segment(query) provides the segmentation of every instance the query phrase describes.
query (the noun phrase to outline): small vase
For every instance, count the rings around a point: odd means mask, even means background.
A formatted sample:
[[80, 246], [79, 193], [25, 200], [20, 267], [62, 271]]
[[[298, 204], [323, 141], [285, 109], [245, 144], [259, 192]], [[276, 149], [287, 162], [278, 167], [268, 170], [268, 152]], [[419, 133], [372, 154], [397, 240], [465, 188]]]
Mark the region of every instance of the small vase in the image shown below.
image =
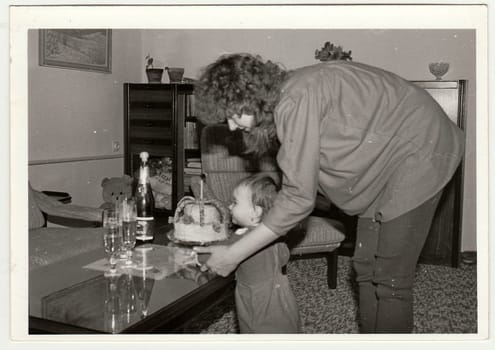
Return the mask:
[[442, 76], [443, 76], [448, 72], [449, 68], [449, 63], [443, 62], [435, 62], [429, 64], [429, 69], [432, 74], [436, 77], [436, 80], [442, 80]]
[[182, 82], [182, 80], [184, 72], [184, 68], [178, 68], [166, 67], [165, 70], [166, 68], [169, 77], [170, 83], [178, 83]]
[[146, 72], [149, 84], [150, 83], [161, 83], [162, 79], [163, 71], [163, 69], [156, 68], [152, 68], [150, 69], [146, 69]]

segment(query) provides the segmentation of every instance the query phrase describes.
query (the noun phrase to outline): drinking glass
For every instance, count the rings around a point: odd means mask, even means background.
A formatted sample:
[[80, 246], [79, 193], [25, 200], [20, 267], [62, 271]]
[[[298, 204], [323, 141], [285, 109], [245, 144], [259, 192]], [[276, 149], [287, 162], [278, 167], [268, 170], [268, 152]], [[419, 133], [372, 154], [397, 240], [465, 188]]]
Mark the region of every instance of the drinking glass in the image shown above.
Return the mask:
[[103, 210], [103, 224], [104, 234], [103, 232], [104, 248], [106, 253], [110, 264], [110, 269], [103, 274], [107, 277], [114, 276], [118, 275], [116, 267], [117, 261], [117, 255], [122, 247], [122, 234], [120, 230], [119, 215], [119, 211], [115, 208], [109, 208]]
[[126, 252], [126, 256], [124, 264], [125, 267], [136, 267], [132, 260], [132, 250], [136, 243], [136, 221], [137, 211], [135, 198], [131, 197], [132, 198], [126, 198], [122, 201], [120, 213], [121, 213], [122, 227], [123, 243], [123, 247]]

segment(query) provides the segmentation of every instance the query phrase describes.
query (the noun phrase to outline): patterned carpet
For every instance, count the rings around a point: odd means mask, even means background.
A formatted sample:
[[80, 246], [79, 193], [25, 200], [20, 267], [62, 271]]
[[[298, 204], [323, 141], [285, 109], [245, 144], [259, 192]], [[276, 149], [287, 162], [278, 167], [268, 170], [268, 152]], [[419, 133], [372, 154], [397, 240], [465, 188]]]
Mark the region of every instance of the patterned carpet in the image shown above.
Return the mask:
[[[418, 265], [414, 293], [414, 333], [477, 333], [477, 316], [476, 265], [461, 264], [459, 268], [430, 265]], [[339, 256], [338, 285], [336, 290], [330, 290], [326, 284], [326, 267], [324, 259], [305, 259], [291, 261], [288, 266], [289, 279], [299, 304], [304, 334], [358, 334], [356, 291], [350, 257]], [[227, 334], [238, 333], [233, 296], [232, 295], [189, 324], [186, 329], [187, 333], [218, 334]]]

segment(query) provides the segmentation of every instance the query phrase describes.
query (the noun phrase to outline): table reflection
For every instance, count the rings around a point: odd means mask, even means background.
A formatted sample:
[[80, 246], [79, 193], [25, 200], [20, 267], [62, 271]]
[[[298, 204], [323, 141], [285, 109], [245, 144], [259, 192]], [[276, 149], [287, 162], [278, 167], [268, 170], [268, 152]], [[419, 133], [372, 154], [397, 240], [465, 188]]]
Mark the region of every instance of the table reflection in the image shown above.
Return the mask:
[[126, 325], [130, 323], [133, 315], [137, 312], [137, 293], [133, 277], [131, 274], [123, 274], [119, 279], [119, 283], [117, 289], [119, 294], [119, 298], [121, 305], [121, 309], [125, 316]]
[[147, 269], [137, 270], [137, 273], [133, 275], [132, 279], [134, 282], [136, 292], [139, 303], [141, 318], [147, 317], [148, 311], [149, 303], [152, 292], [154, 286], [155, 280], [152, 276], [152, 271]]

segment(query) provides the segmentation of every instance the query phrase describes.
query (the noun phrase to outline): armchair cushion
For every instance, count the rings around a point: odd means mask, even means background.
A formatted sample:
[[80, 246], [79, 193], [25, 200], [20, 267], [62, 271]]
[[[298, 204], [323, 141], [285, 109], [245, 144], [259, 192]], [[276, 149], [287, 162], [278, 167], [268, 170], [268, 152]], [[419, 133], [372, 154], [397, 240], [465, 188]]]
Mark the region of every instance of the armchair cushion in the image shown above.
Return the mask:
[[31, 229], [29, 233], [29, 269], [33, 270], [42, 266], [86, 252], [94, 249], [103, 248], [103, 228], [53, 228], [41, 227], [43, 228]]
[[311, 253], [315, 253], [323, 251], [331, 251], [339, 247], [340, 243], [345, 239], [344, 233], [344, 226], [341, 222], [329, 218], [310, 216], [292, 230], [287, 235], [287, 242], [292, 255]]

